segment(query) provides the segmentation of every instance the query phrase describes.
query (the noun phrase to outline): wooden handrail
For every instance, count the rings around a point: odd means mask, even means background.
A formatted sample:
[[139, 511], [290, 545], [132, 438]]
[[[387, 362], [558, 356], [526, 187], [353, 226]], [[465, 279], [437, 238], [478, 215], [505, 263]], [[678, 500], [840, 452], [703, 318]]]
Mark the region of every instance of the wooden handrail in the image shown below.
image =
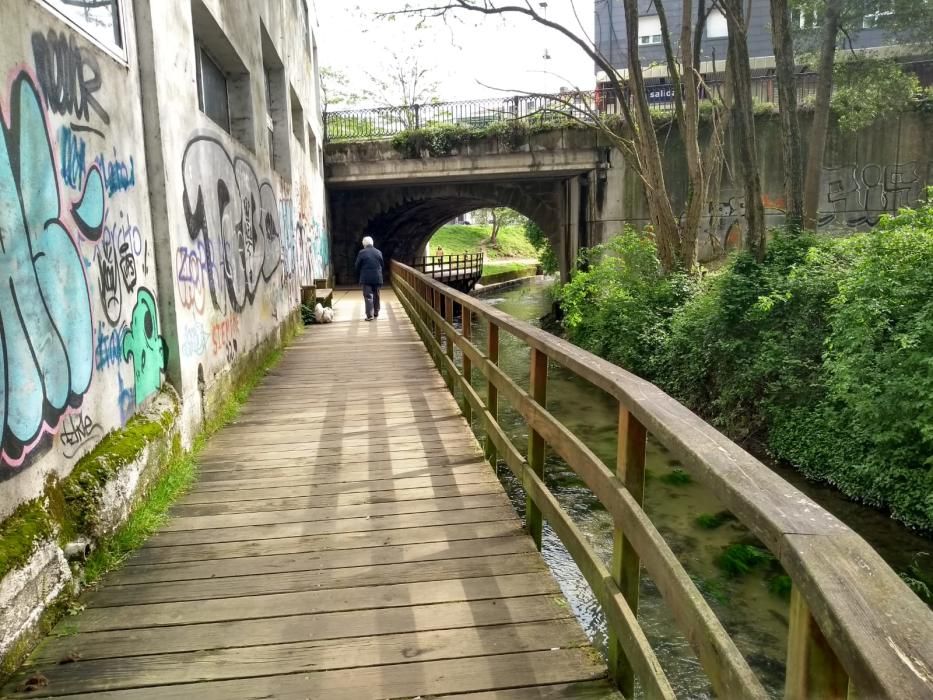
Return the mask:
[[[487, 456], [502, 459], [524, 484], [530, 503], [549, 521], [581, 569], [606, 614], [610, 632], [610, 670], [625, 691], [636, 676], [650, 697], [669, 697], [670, 688], [636, 620], [638, 571], [641, 566], [651, 576], [720, 697], [766, 697], [765, 691], [705, 600], [641, 507], [644, 434], [651, 433], [771, 550], [793, 581], [788, 651], [787, 698], [808, 697], [816, 690], [838, 687], [841, 672], [859, 698], [933, 697], [933, 614], [862, 538], [759, 461], [652, 384], [565, 341], [446, 286], [408, 266], [393, 261], [393, 285], [452, 388], [458, 385], [474, 416], [481, 417], [487, 437]], [[558, 364], [616, 398], [620, 405], [618, 473], [614, 473], [543, 406], [547, 361]], [[534, 463], [539, 458], [534, 435], [556, 452], [583, 480], [614, 519], [616, 530], [613, 564], [610, 571], [600, 561], [549, 492]], [[529, 394], [497, 367], [499, 332], [503, 330], [528, 346], [534, 360]], [[495, 408], [503, 398], [528, 422], [530, 439], [529, 460], [521, 456], [498, 425]], [[438, 311], [454, 304], [489, 326], [488, 349], [485, 354]], [[454, 360], [441, 350], [440, 336], [459, 348], [472, 373], [478, 371], [487, 379], [488, 407], [460, 373]]]

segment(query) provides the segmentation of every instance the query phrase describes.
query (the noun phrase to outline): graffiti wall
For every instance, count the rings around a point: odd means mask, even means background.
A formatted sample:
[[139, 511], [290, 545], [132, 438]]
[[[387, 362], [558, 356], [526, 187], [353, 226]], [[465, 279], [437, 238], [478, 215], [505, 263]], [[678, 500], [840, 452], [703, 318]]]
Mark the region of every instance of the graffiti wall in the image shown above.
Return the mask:
[[0, 64], [5, 77], [0, 94], [0, 425], [0, 484], [6, 509], [38, 486], [49, 473], [63, 474], [106, 433], [121, 426], [162, 385], [168, 350], [160, 331], [150, 214], [137, 86], [124, 67], [36, 3], [12, 3], [4, 8], [4, 25], [29, 27], [21, 36], [7, 34], [0, 50]]
[[[818, 223], [821, 231], [839, 233], [868, 229], [876, 224], [881, 215], [915, 204], [924, 194], [927, 186], [933, 184], [933, 142], [927, 136], [933, 126], [933, 114], [906, 113], [855, 133], [846, 133], [831, 128], [823, 163]], [[741, 246], [744, 235], [746, 205], [742, 186], [731, 158], [727, 158], [721, 184], [707, 204], [698, 238], [699, 259], [705, 263]], [[615, 234], [624, 221], [639, 226], [648, 222], [647, 208], [635, 177], [625, 168], [607, 170], [608, 181], [591, 203], [592, 241], [597, 242]], [[766, 226], [775, 227], [783, 225], [785, 208], [779, 122], [775, 119], [758, 119], [756, 126]], [[686, 183], [675, 132], [667, 137], [671, 140], [666, 179], [672, 193], [686, 195]], [[802, 127], [807, 130], [809, 117], [801, 115]], [[612, 162], [623, 162], [617, 153]]]
[[[320, 152], [321, 126], [314, 73], [306, 68], [310, 53], [305, 32], [274, 29], [300, 27], [293, 4], [272, 1], [249, 3], [256, 15], [224, 25], [225, 56], [251, 75], [250, 92], [229, 89], [230, 128], [225, 128], [197, 107], [202, 101], [194, 71], [191, 37], [203, 37], [208, 46], [215, 27], [200, 26], [184, 0], [151, 3], [152, 32], [158, 43], [153, 69], [156, 80], [156, 103], [160, 108], [161, 156], [165, 171], [165, 228], [171, 243], [159, 254], [172, 276], [159, 278], [163, 285], [172, 284], [174, 318], [164, 332], [169, 341], [169, 374], [181, 393], [183, 424], [194, 427], [236, 374], [234, 369], [299, 309], [302, 287], [330, 277], [330, 250]], [[177, 56], [190, 55], [191, 80], [165, 82], [157, 77], [178, 71]], [[234, 124], [237, 113], [254, 118], [249, 139]], [[281, 74], [270, 79], [265, 65], [281, 65]], [[288, 109], [271, 108], [278, 103], [278, 85]], [[133, 170], [127, 158], [121, 175], [131, 179]], [[269, 31], [270, 40], [261, 44], [254, 39], [263, 31]], [[190, 105], [191, 109], [175, 109], [178, 104]]]

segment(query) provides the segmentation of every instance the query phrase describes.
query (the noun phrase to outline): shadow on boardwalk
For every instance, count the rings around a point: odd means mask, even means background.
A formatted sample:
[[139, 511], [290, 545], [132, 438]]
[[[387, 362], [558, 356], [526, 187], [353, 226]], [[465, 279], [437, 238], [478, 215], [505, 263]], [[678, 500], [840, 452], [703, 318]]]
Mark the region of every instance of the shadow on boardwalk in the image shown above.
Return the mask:
[[399, 303], [387, 292], [383, 316], [373, 324], [362, 321], [359, 295], [338, 293], [336, 323], [313, 327], [285, 352], [284, 358], [255, 391], [237, 420], [216, 435], [202, 454], [198, 485], [173, 508], [171, 520], [120, 570], [84, 598], [85, 610], [43, 643], [6, 691], [13, 697], [25, 677], [40, 673], [48, 684], [21, 697], [69, 696], [103, 698], [317, 698], [357, 700], [427, 696], [520, 699], [617, 697], [603, 678], [605, 673], [512, 508]]

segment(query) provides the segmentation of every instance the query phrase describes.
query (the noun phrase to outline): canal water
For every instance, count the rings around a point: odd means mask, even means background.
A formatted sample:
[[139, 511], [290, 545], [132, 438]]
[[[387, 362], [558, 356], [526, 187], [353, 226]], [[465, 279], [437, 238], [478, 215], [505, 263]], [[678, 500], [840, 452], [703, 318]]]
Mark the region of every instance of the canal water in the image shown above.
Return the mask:
[[[746, 528], [727, 514], [712, 493], [691, 477], [664, 447], [649, 439], [646, 461], [645, 510], [774, 698], [782, 697], [788, 621], [787, 581], [776, 562], [764, 560], [752, 563], [747, 574], [729, 574], [721, 567], [724, 552], [734, 545], [759, 545]], [[546, 407], [592, 449], [610, 468], [615, 464], [618, 403], [607, 394], [551, 363]], [[878, 512], [848, 501], [832, 489], [809, 484], [793, 470], [775, 470], [850, 525], [871, 543], [896, 571], [905, 571], [912, 563], [928, 569], [933, 544]], [[711, 689], [687, 640], [680, 634], [651, 580], [642, 578], [638, 617], [679, 698], [712, 698]], [[580, 480], [555, 454], [547, 453], [546, 482], [604, 560], [611, 560], [613, 523], [611, 518]], [[596, 646], [606, 652], [606, 621], [575, 563], [552, 531], [545, 526], [543, 553], [578, 619]], [[483, 300], [518, 318], [539, 326], [552, 307], [547, 284], [536, 284], [504, 292]], [[527, 391], [528, 387], [529, 349], [503, 331], [500, 335], [500, 366]], [[527, 445], [527, 430], [519, 415], [500, 402], [500, 422], [523, 453]], [[498, 470], [518, 511], [524, 516], [524, 493], [504, 464]], [[485, 347], [485, 328], [478, 322], [473, 330], [476, 344]], [[486, 388], [482, 377], [473, 379], [478, 390]]]

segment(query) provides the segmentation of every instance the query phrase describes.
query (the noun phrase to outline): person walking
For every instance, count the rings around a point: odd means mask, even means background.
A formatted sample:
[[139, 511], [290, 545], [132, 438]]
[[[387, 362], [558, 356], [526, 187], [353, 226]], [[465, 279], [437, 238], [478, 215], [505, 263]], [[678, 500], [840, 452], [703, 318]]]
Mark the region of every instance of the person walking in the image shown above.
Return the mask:
[[384, 260], [381, 252], [375, 247], [372, 237], [367, 236], [362, 239], [363, 249], [358, 253], [355, 264], [358, 280], [362, 287], [364, 297], [366, 320], [371, 321], [379, 317], [380, 307], [380, 288], [383, 284], [383, 278]]

